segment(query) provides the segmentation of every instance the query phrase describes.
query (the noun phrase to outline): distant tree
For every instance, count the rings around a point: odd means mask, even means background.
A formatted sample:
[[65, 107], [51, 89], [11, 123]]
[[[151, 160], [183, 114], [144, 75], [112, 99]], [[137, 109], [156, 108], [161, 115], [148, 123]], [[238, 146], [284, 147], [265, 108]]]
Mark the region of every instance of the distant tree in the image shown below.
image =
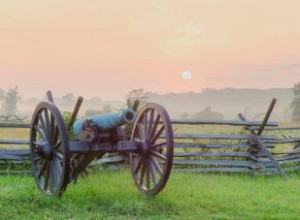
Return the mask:
[[201, 111], [196, 114], [195, 115], [196, 118], [205, 119], [224, 119], [224, 117], [221, 113], [212, 111], [212, 108], [211, 107], [207, 107], [205, 108]]
[[98, 115], [102, 114], [102, 111], [100, 110], [89, 109], [85, 111], [85, 116], [87, 117], [91, 116]]
[[104, 113], [108, 113], [113, 111], [113, 107], [112, 109], [111, 105], [107, 104], [102, 107], [102, 111], [103, 115]]
[[217, 92], [218, 92], [218, 90], [214, 88], [206, 88], [204, 89], [203, 89], [201, 93], [204, 94], [208, 95], [209, 94], [213, 94]]
[[67, 93], [63, 96], [62, 96], [61, 100], [63, 104], [63, 105], [68, 106], [73, 106], [75, 102], [74, 97], [75, 96], [71, 93]]
[[292, 120], [295, 121], [299, 122], [300, 120], [300, 82], [296, 83], [292, 89], [294, 96], [291, 104], [292, 112]]
[[127, 104], [128, 106], [132, 106], [135, 100], [138, 100], [139, 102], [139, 107], [144, 106], [148, 98], [149, 93], [144, 91], [145, 90], [141, 88], [139, 89], [133, 89], [127, 94], [125, 98], [126, 98]]
[[108, 113], [113, 111], [113, 107], [112, 109], [111, 105], [107, 104], [103, 106], [102, 109], [103, 110], [94, 110], [92, 109], [86, 110], [85, 114], [87, 117], [90, 116], [103, 114]]
[[16, 87], [12, 89], [12, 88], [8, 90], [5, 93], [2, 89], [0, 92], [0, 97], [2, 101], [2, 109], [5, 115], [12, 115], [16, 114], [17, 110], [17, 106], [18, 102], [20, 99], [19, 93], [18, 91], [18, 87]]
[[181, 114], [180, 117], [182, 119], [188, 119], [189, 118], [189, 114], [186, 112], [185, 112]]

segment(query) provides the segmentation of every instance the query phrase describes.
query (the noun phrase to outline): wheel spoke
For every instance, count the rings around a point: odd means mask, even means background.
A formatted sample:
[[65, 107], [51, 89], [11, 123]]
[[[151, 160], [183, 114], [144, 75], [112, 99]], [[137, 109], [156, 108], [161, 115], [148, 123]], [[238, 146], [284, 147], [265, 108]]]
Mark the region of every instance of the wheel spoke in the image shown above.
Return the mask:
[[148, 136], [148, 122], [147, 111], [143, 114], [143, 118], [144, 130], [144, 135], [145, 139], [143, 140], [147, 140]]
[[55, 159], [53, 159], [51, 163], [52, 168], [51, 171], [52, 171], [51, 173], [52, 175], [50, 176], [54, 178], [52, 179], [51, 177], [52, 182], [51, 180], [52, 183], [51, 184], [52, 187], [50, 188], [54, 189], [58, 187], [59, 183], [59, 176], [60, 174], [58, 169], [59, 169], [56, 165]]
[[62, 161], [63, 160], [63, 156], [59, 151], [55, 151], [53, 152], [55, 156], [60, 160], [58, 161]]
[[42, 159], [40, 156], [36, 156], [33, 160], [33, 162], [36, 162]]
[[46, 137], [42, 129], [37, 125], [34, 126], [35, 129], [41, 137], [43, 140], [43, 141], [48, 142]]
[[153, 137], [155, 134], [158, 124], [159, 124], [160, 116], [161, 115], [157, 114], [154, 124], [150, 132], [149, 133], [149, 137], [148, 137], [151, 141], [153, 138]]
[[47, 163], [47, 167], [46, 170], [47, 168], [46, 175], [44, 183], [44, 191], [46, 191], [49, 185], [50, 171], [50, 165], [51, 164]]
[[138, 160], [137, 166], [136, 166], [134, 170], [134, 174], [137, 174], [142, 164], [143, 160], [143, 156], [140, 156]]
[[57, 179], [57, 175], [56, 175], [57, 173], [54, 168], [54, 165], [52, 160], [50, 163], [50, 189], [51, 193], [53, 193], [55, 189], [56, 183], [58, 182]]
[[150, 150], [151, 154], [152, 154], [157, 157], [165, 161], [166, 161], [166, 156], [162, 154], [161, 154], [158, 152], [154, 150]]
[[154, 143], [160, 136], [164, 130], [165, 129], [163, 125], [161, 128], [160, 126], [160, 128], [156, 134], [151, 138], [150, 143]]
[[157, 180], [155, 174], [155, 170], [153, 169], [155, 169], [153, 165], [154, 164], [150, 162], [153, 162], [150, 160], [149, 162], [150, 172], [152, 180], [152, 181], [155, 187], [157, 184]]
[[152, 131], [154, 116], [154, 109], [151, 109], [150, 112], [149, 126], [147, 136], [147, 140], [149, 140], [151, 131]]
[[51, 134], [51, 130], [48, 129], [51, 129], [50, 122], [49, 113], [47, 109], [45, 109], [44, 113], [45, 111], [45, 119], [46, 127], [48, 134], [48, 140], [50, 140]]
[[53, 149], [59, 149], [60, 145], [61, 147], [62, 142], [60, 141], [56, 143], [53, 147]]
[[163, 146], [167, 144], [166, 140], [165, 142], [160, 143], [153, 145], [149, 146], [152, 148], [155, 148]]
[[48, 143], [44, 141], [42, 142], [38, 142], [40, 141], [36, 142], [33, 142], [33, 145], [38, 146], [43, 146], [47, 144]]
[[46, 160], [42, 167], [39, 171], [39, 173], [37, 177], [39, 179], [40, 179], [47, 167], [47, 163], [48, 163]]
[[57, 171], [58, 171], [59, 177], [61, 176], [62, 172], [62, 168], [60, 163], [60, 159], [58, 157], [54, 156], [53, 159], [54, 166]]
[[153, 156], [151, 156], [151, 160], [156, 170], [159, 174], [161, 177], [162, 173], [163, 173], [161, 168], [159, 164]]
[[49, 139], [49, 133], [47, 125], [45, 119], [42, 114], [42, 112], [41, 112], [37, 115], [39, 115], [40, 123], [41, 121], [41, 126], [44, 132], [45, 136], [47, 139], [48, 141]]
[[145, 141], [145, 133], [143, 129], [142, 124], [138, 124], [138, 128], [140, 136], [143, 141]]
[[147, 158], [145, 162], [146, 168], [146, 188], [149, 189], [150, 189], [150, 172], [149, 161]]
[[140, 185], [143, 186], [144, 179], [145, 173], [145, 169], [146, 169], [145, 165], [145, 161], [142, 166], [142, 169], [140, 179]]
[[59, 130], [57, 125], [54, 125], [54, 127], [52, 139], [52, 143], [55, 144], [57, 143], [59, 135]]

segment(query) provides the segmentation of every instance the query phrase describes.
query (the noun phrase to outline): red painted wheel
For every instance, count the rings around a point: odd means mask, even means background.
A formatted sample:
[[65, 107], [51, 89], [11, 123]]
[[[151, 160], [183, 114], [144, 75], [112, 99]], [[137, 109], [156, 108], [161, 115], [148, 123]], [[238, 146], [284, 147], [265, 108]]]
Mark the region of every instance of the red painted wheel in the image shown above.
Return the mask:
[[140, 147], [138, 151], [130, 154], [131, 172], [135, 183], [139, 190], [149, 196], [157, 195], [165, 186], [168, 180], [172, 167], [174, 147], [172, 125], [168, 114], [162, 106], [152, 103], [148, 103], [141, 111], [134, 124], [132, 132], [131, 140], [140, 143]]

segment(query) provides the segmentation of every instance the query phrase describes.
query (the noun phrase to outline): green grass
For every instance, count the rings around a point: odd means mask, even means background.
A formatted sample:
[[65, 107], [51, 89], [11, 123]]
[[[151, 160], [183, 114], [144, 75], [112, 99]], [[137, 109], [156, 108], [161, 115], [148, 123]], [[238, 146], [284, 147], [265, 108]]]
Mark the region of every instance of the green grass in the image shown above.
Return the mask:
[[103, 171], [98, 173], [94, 172], [85, 179], [81, 178], [76, 185], [71, 183], [61, 199], [47, 197], [41, 194], [35, 186], [32, 176], [0, 176], [0, 219], [127, 219], [299, 219], [300, 213], [300, 175], [294, 174], [290, 177], [289, 181], [285, 181], [278, 176], [219, 175], [203, 175], [176, 173], [172, 173], [169, 181], [164, 191], [156, 197], [148, 198], [139, 193], [135, 187], [128, 171]]
[[[132, 180], [129, 171], [103, 171], [94, 172], [85, 179], [80, 178], [76, 185], [71, 183], [61, 199], [47, 197], [41, 194], [36, 187], [32, 176], [0, 176], [0, 220], [5, 219], [77, 219], [231, 219], [299, 219], [300, 213], [300, 174], [289, 174], [290, 179], [286, 182], [279, 176], [258, 176], [238, 174], [234, 175], [210, 174], [185, 174], [177, 172], [172, 173], [169, 181], [164, 191], [155, 198], [148, 198], [139, 193]], [[186, 125], [177, 128], [179, 133], [189, 132], [194, 133], [240, 133], [241, 129], [237, 128], [233, 131], [224, 126], [199, 126], [195, 127]], [[3, 129], [1, 133], [1, 139], [28, 139], [28, 130]], [[0, 148], [10, 148], [16, 146], [0, 146]]]

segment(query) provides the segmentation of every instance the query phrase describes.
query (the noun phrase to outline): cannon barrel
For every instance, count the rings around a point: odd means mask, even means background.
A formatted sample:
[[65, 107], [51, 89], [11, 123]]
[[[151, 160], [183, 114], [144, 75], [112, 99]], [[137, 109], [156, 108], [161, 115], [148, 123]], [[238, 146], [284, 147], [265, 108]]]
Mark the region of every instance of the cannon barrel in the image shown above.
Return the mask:
[[136, 114], [132, 109], [128, 108], [118, 112], [110, 113], [99, 115], [92, 116], [85, 119], [76, 120], [73, 126], [73, 131], [75, 135], [79, 134], [82, 128], [84, 123], [86, 120], [90, 120], [97, 125], [100, 129], [107, 130], [112, 129], [118, 126], [120, 126], [126, 124], [131, 124], [135, 121], [136, 117]]

